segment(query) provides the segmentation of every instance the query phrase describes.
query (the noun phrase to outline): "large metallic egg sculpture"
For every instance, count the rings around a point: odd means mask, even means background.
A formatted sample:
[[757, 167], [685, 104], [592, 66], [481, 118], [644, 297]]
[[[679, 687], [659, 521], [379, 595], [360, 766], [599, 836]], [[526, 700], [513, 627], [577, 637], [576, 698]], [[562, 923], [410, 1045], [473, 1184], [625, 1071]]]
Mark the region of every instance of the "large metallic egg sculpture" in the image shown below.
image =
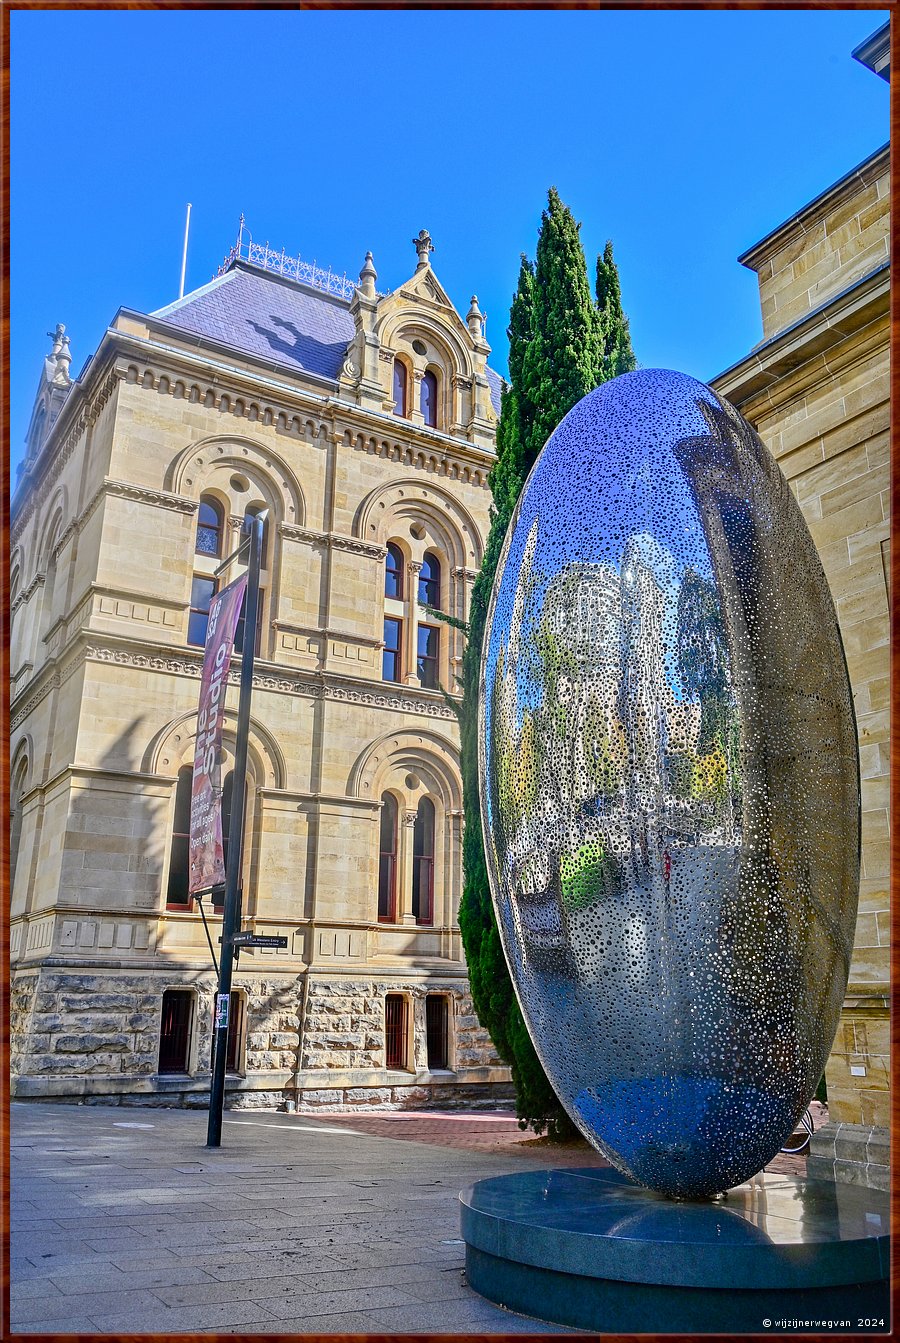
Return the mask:
[[852, 699], [834, 608], [812, 539], [784, 477], [757, 435], [735, 410], [697, 380], [671, 371], [643, 370], [614, 379], [581, 400], [553, 433], [528, 479], [509, 531], [492, 595], [482, 668], [481, 775], [485, 845], [498, 922], [517, 995], [542, 1064], [568, 1113], [587, 1138], [622, 1172], [654, 1190], [682, 1199], [716, 1195], [757, 1173], [782, 1146], [814, 1093], [836, 1031], [853, 945], [859, 874], [859, 777]]

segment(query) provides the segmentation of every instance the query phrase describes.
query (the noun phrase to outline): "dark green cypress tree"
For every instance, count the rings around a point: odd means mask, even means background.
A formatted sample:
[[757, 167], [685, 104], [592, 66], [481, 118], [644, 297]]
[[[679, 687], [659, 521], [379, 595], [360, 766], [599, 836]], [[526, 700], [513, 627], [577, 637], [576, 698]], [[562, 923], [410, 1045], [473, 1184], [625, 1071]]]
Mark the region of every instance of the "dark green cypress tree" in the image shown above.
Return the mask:
[[[461, 761], [466, 822], [463, 851], [464, 888], [459, 917], [476, 1014], [490, 1034], [499, 1055], [511, 1066], [520, 1123], [559, 1139], [575, 1132], [549, 1083], [534, 1050], [513, 991], [494, 914], [485, 859], [478, 790], [478, 700], [480, 665], [488, 604], [505, 535], [524, 482], [547, 438], [571, 407], [607, 377], [625, 349], [635, 367], [626, 325], [611, 319], [604, 325], [605, 309], [592, 302], [579, 225], [551, 187], [539, 234], [534, 267], [523, 254], [508, 327], [510, 386], [504, 390], [497, 436], [497, 460], [489, 477], [494, 503], [482, 567], [473, 587], [463, 665], [463, 703], [458, 707], [461, 735]], [[618, 281], [609, 243], [606, 282], [613, 282], [619, 314]]]
[[631, 345], [628, 320], [622, 308], [619, 275], [613, 256], [612, 242], [608, 240], [602, 256], [598, 256], [596, 271], [596, 293], [603, 353], [603, 381], [636, 369], [637, 363]]
[[580, 227], [561, 201], [555, 188], [550, 188], [548, 209], [543, 212], [537, 247], [533, 292], [532, 338], [525, 347], [522, 363], [522, 384], [534, 409], [532, 422], [521, 426], [529, 469], [553, 430], [572, 406], [603, 380], [603, 355], [598, 314], [591, 297], [584, 253], [579, 234]]

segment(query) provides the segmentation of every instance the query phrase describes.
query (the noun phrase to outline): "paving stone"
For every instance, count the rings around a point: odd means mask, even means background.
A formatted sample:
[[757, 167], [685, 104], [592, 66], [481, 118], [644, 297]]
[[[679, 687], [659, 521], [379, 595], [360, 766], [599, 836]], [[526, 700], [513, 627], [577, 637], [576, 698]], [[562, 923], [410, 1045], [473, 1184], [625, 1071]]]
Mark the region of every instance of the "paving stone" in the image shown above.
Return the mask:
[[[143, 1333], [166, 1334], [177, 1332], [217, 1332], [221, 1325], [247, 1325], [267, 1321], [274, 1322], [275, 1318], [261, 1303], [244, 1301], [213, 1305], [170, 1308], [159, 1302], [153, 1311], [121, 1310], [116, 1314], [97, 1315], [91, 1316], [95, 1330], [108, 1334], [139, 1334]], [[242, 1333], [253, 1331], [242, 1329]]]
[[[327, 1326], [329, 1334], [375, 1334], [384, 1327], [380, 1324], [375, 1322], [371, 1316], [356, 1312], [334, 1314], [329, 1316]], [[299, 1334], [315, 1332], [319, 1338], [318, 1323], [314, 1331], [310, 1331], [308, 1316], [288, 1319], [273, 1319], [267, 1323], [254, 1323], [254, 1332], [270, 1332], [282, 1335]], [[220, 1332], [243, 1333], [243, 1329], [235, 1328]]]
[[23, 1279], [18, 1276], [16, 1288], [16, 1295], [18, 1299], [23, 1301], [35, 1297], [47, 1297], [51, 1299], [61, 1295], [60, 1288], [43, 1276], [39, 1276], [32, 1279]]
[[[368, 1314], [380, 1307], [393, 1309], [399, 1309], [415, 1304], [415, 1298], [402, 1289], [393, 1286], [324, 1293], [310, 1293], [302, 1297], [295, 1296], [280, 1300], [276, 1297], [267, 1297], [266, 1306], [278, 1318], [302, 1318], [313, 1322], [320, 1317], [351, 1311], [363, 1310]], [[329, 1332], [331, 1326], [329, 1317]]]
[[70, 1274], [51, 1278], [57, 1287], [71, 1297], [87, 1293], [112, 1292], [129, 1293], [134, 1289], [153, 1289], [158, 1296], [160, 1291], [186, 1284], [198, 1284], [214, 1282], [202, 1268], [174, 1264], [170, 1266], [125, 1272], [112, 1266], [104, 1270], [87, 1271], [81, 1275]]
[[36, 1296], [19, 1300], [17, 1293], [11, 1308], [11, 1321], [15, 1329], [24, 1324], [64, 1322], [69, 1333], [67, 1316], [74, 1310], [81, 1314], [92, 1318], [97, 1313], [120, 1310], [126, 1291], [129, 1309], [136, 1314], [144, 1313], [160, 1305], [159, 1300], [147, 1291], [131, 1291], [127, 1286], [118, 1291], [80, 1294], [76, 1297], [62, 1291], [57, 1295]]

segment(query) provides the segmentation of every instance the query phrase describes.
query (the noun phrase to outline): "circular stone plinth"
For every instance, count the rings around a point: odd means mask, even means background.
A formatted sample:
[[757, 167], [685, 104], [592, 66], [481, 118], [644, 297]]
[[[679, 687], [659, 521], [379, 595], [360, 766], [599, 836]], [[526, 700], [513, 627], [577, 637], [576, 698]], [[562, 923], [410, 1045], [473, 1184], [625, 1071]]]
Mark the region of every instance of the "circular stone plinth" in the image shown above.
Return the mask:
[[468, 1283], [483, 1296], [506, 1307], [545, 1320], [601, 1332], [735, 1332], [845, 1330], [888, 1331], [889, 1202], [886, 1194], [862, 1187], [763, 1172], [715, 1202], [675, 1202], [636, 1185], [611, 1168], [536, 1171], [483, 1180], [460, 1194]]

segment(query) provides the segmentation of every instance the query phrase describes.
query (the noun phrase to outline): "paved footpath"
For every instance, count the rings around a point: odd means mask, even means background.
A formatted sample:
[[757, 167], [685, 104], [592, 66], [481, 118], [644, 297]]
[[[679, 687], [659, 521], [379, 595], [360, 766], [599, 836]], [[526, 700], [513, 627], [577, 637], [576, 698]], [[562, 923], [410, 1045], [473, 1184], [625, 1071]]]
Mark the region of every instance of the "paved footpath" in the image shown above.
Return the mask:
[[520, 1133], [511, 1115], [330, 1115], [326, 1118], [257, 1111], [226, 1111], [220, 1150], [206, 1149], [206, 1111], [26, 1103], [11, 1104], [11, 1231], [12, 1327], [16, 1333], [369, 1333], [574, 1333], [524, 1318], [487, 1303], [464, 1283], [458, 1191], [479, 1178], [535, 1166], [600, 1162], [587, 1148], [550, 1149]]
[[11, 1107], [11, 1233], [12, 1329], [18, 1334], [103, 1333], [367, 1334], [444, 1333], [467, 1335], [575, 1333], [505, 1311], [481, 1298], [464, 1283], [458, 1191], [479, 1178], [543, 1166], [606, 1164], [584, 1145], [551, 1146], [519, 1131], [511, 1114], [409, 1113], [297, 1115], [258, 1111], [226, 1111], [221, 1149], [206, 1149], [206, 1112], [14, 1102]]

